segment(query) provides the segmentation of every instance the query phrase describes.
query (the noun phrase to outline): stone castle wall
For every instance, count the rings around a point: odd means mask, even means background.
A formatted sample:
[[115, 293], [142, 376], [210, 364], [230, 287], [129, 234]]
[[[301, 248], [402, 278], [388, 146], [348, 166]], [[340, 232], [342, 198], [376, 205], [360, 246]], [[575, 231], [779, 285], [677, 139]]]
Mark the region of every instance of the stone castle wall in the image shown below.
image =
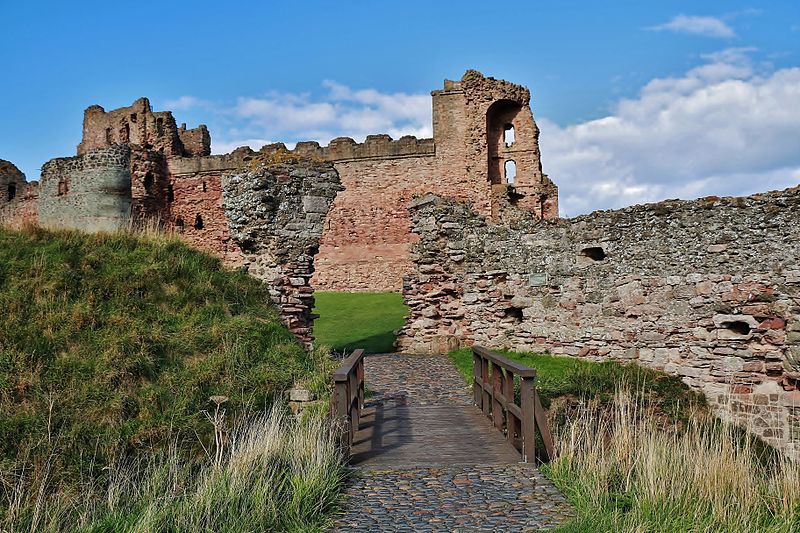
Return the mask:
[[597, 213], [568, 220], [541, 221], [522, 216], [507, 224], [497, 225], [474, 213], [468, 205], [431, 197], [420, 198], [414, 210], [414, 232], [421, 238], [414, 251], [415, 270], [404, 282], [404, 295], [412, 313], [398, 340], [400, 350], [411, 352], [439, 352], [474, 343], [496, 348], [553, 353], [599, 360], [633, 361], [682, 377], [685, 382], [703, 391], [720, 414], [738, 421], [769, 442], [797, 456], [800, 449], [800, 230], [794, 222], [800, 217], [800, 188], [742, 198], [708, 198], [695, 201], [673, 201]]
[[40, 224], [47, 227], [79, 229], [87, 231], [113, 231], [127, 226], [130, 222], [131, 206], [131, 149], [126, 145], [115, 145], [108, 148], [95, 149], [76, 157], [54, 159], [45, 164], [42, 169], [38, 203], [38, 219]]

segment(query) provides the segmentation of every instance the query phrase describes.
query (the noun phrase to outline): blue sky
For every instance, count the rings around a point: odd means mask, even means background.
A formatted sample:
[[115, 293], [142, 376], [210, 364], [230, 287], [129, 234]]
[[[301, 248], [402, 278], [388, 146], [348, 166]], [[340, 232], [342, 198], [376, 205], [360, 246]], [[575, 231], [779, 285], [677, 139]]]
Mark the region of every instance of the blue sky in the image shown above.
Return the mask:
[[241, 144], [316, 139], [325, 142], [338, 134], [360, 138], [369, 133], [430, 135], [430, 90], [440, 87], [444, 78], [457, 79], [468, 67], [531, 87], [533, 112], [541, 127], [544, 168], [561, 188], [562, 215], [673, 197], [693, 197], [709, 194], [741, 194], [798, 184], [800, 175], [800, 1], [751, 2], [495, 2], [207, 2], [24, 2], [0, 0], [4, 22], [0, 36], [0, 117], [0, 157], [16, 163], [31, 179], [37, 179], [41, 164], [52, 157], [73, 155], [80, 138], [83, 108], [96, 103], [109, 109], [129, 104], [141, 96], [148, 96], [156, 109], [172, 109], [180, 122], [208, 124], [217, 153]]

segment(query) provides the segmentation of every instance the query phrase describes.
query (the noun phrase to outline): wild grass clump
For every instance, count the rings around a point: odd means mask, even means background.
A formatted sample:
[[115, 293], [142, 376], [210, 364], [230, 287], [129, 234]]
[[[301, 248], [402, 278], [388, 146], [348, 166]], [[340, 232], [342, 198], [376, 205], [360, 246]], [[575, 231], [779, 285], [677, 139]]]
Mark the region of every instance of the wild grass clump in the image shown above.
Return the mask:
[[731, 425], [710, 422], [702, 415], [686, 423], [667, 426], [646, 416], [641, 403], [627, 386], [617, 389], [611, 411], [598, 408], [587, 402], [568, 423], [556, 430], [557, 458], [543, 469], [576, 507], [578, 518], [560, 531], [630, 531], [677, 532], [696, 531], [747, 532], [762, 531], [787, 532], [800, 530], [800, 467], [780, 455], [765, 461], [753, 440], [741, 438], [741, 431]]
[[327, 420], [319, 418], [299, 420], [286, 416], [283, 406], [277, 405], [268, 412], [239, 422], [199, 463], [186, 459], [176, 446], [171, 446], [153, 456], [132, 461], [118, 461], [110, 466], [107, 478], [102, 484], [89, 477], [66, 491], [39, 485], [49, 481], [31, 473], [20, 477], [10, 486], [6, 485], [5, 496], [10, 505], [7, 512], [0, 515], [0, 531], [104, 531], [127, 532], [182, 531], [312, 531], [324, 529], [339, 503], [345, 470], [334, 431]]

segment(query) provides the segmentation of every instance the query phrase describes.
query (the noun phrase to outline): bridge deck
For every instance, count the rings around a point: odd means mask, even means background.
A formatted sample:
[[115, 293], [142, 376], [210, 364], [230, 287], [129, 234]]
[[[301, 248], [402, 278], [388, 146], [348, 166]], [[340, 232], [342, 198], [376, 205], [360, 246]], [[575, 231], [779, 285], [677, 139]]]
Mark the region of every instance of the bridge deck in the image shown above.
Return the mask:
[[385, 467], [425, 467], [474, 464], [512, 464], [520, 461], [520, 455], [490, 423], [482, 413], [472, 406], [450, 405], [407, 406], [391, 401], [375, 404], [367, 408], [351, 452], [353, 465], [366, 468]]
[[364, 373], [368, 392], [365, 410], [352, 449], [352, 463], [359, 471], [350, 487], [344, 512], [332, 529], [337, 532], [448, 531], [522, 531], [546, 529], [564, 522], [570, 515], [569, 506], [559, 492], [533, 465], [520, 463], [521, 456], [473, 404], [471, 391], [453, 364], [446, 357], [388, 354], [366, 356]]

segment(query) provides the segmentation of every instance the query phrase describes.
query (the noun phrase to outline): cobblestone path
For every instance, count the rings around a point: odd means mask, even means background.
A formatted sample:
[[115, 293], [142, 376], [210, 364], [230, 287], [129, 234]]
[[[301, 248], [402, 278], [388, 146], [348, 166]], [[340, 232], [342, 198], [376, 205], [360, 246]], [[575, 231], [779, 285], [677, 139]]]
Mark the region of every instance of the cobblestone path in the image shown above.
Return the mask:
[[472, 404], [470, 389], [452, 363], [444, 356], [387, 354], [368, 356], [365, 361], [365, 374], [369, 393], [364, 417], [353, 449], [354, 479], [348, 490], [344, 512], [334, 526], [336, 532], [477, 531], [508, 532], [544, 530], [562, 523], [569, 517], [570, 509], [562, 495], [534, 466], [520, 463], [519, 454]]

